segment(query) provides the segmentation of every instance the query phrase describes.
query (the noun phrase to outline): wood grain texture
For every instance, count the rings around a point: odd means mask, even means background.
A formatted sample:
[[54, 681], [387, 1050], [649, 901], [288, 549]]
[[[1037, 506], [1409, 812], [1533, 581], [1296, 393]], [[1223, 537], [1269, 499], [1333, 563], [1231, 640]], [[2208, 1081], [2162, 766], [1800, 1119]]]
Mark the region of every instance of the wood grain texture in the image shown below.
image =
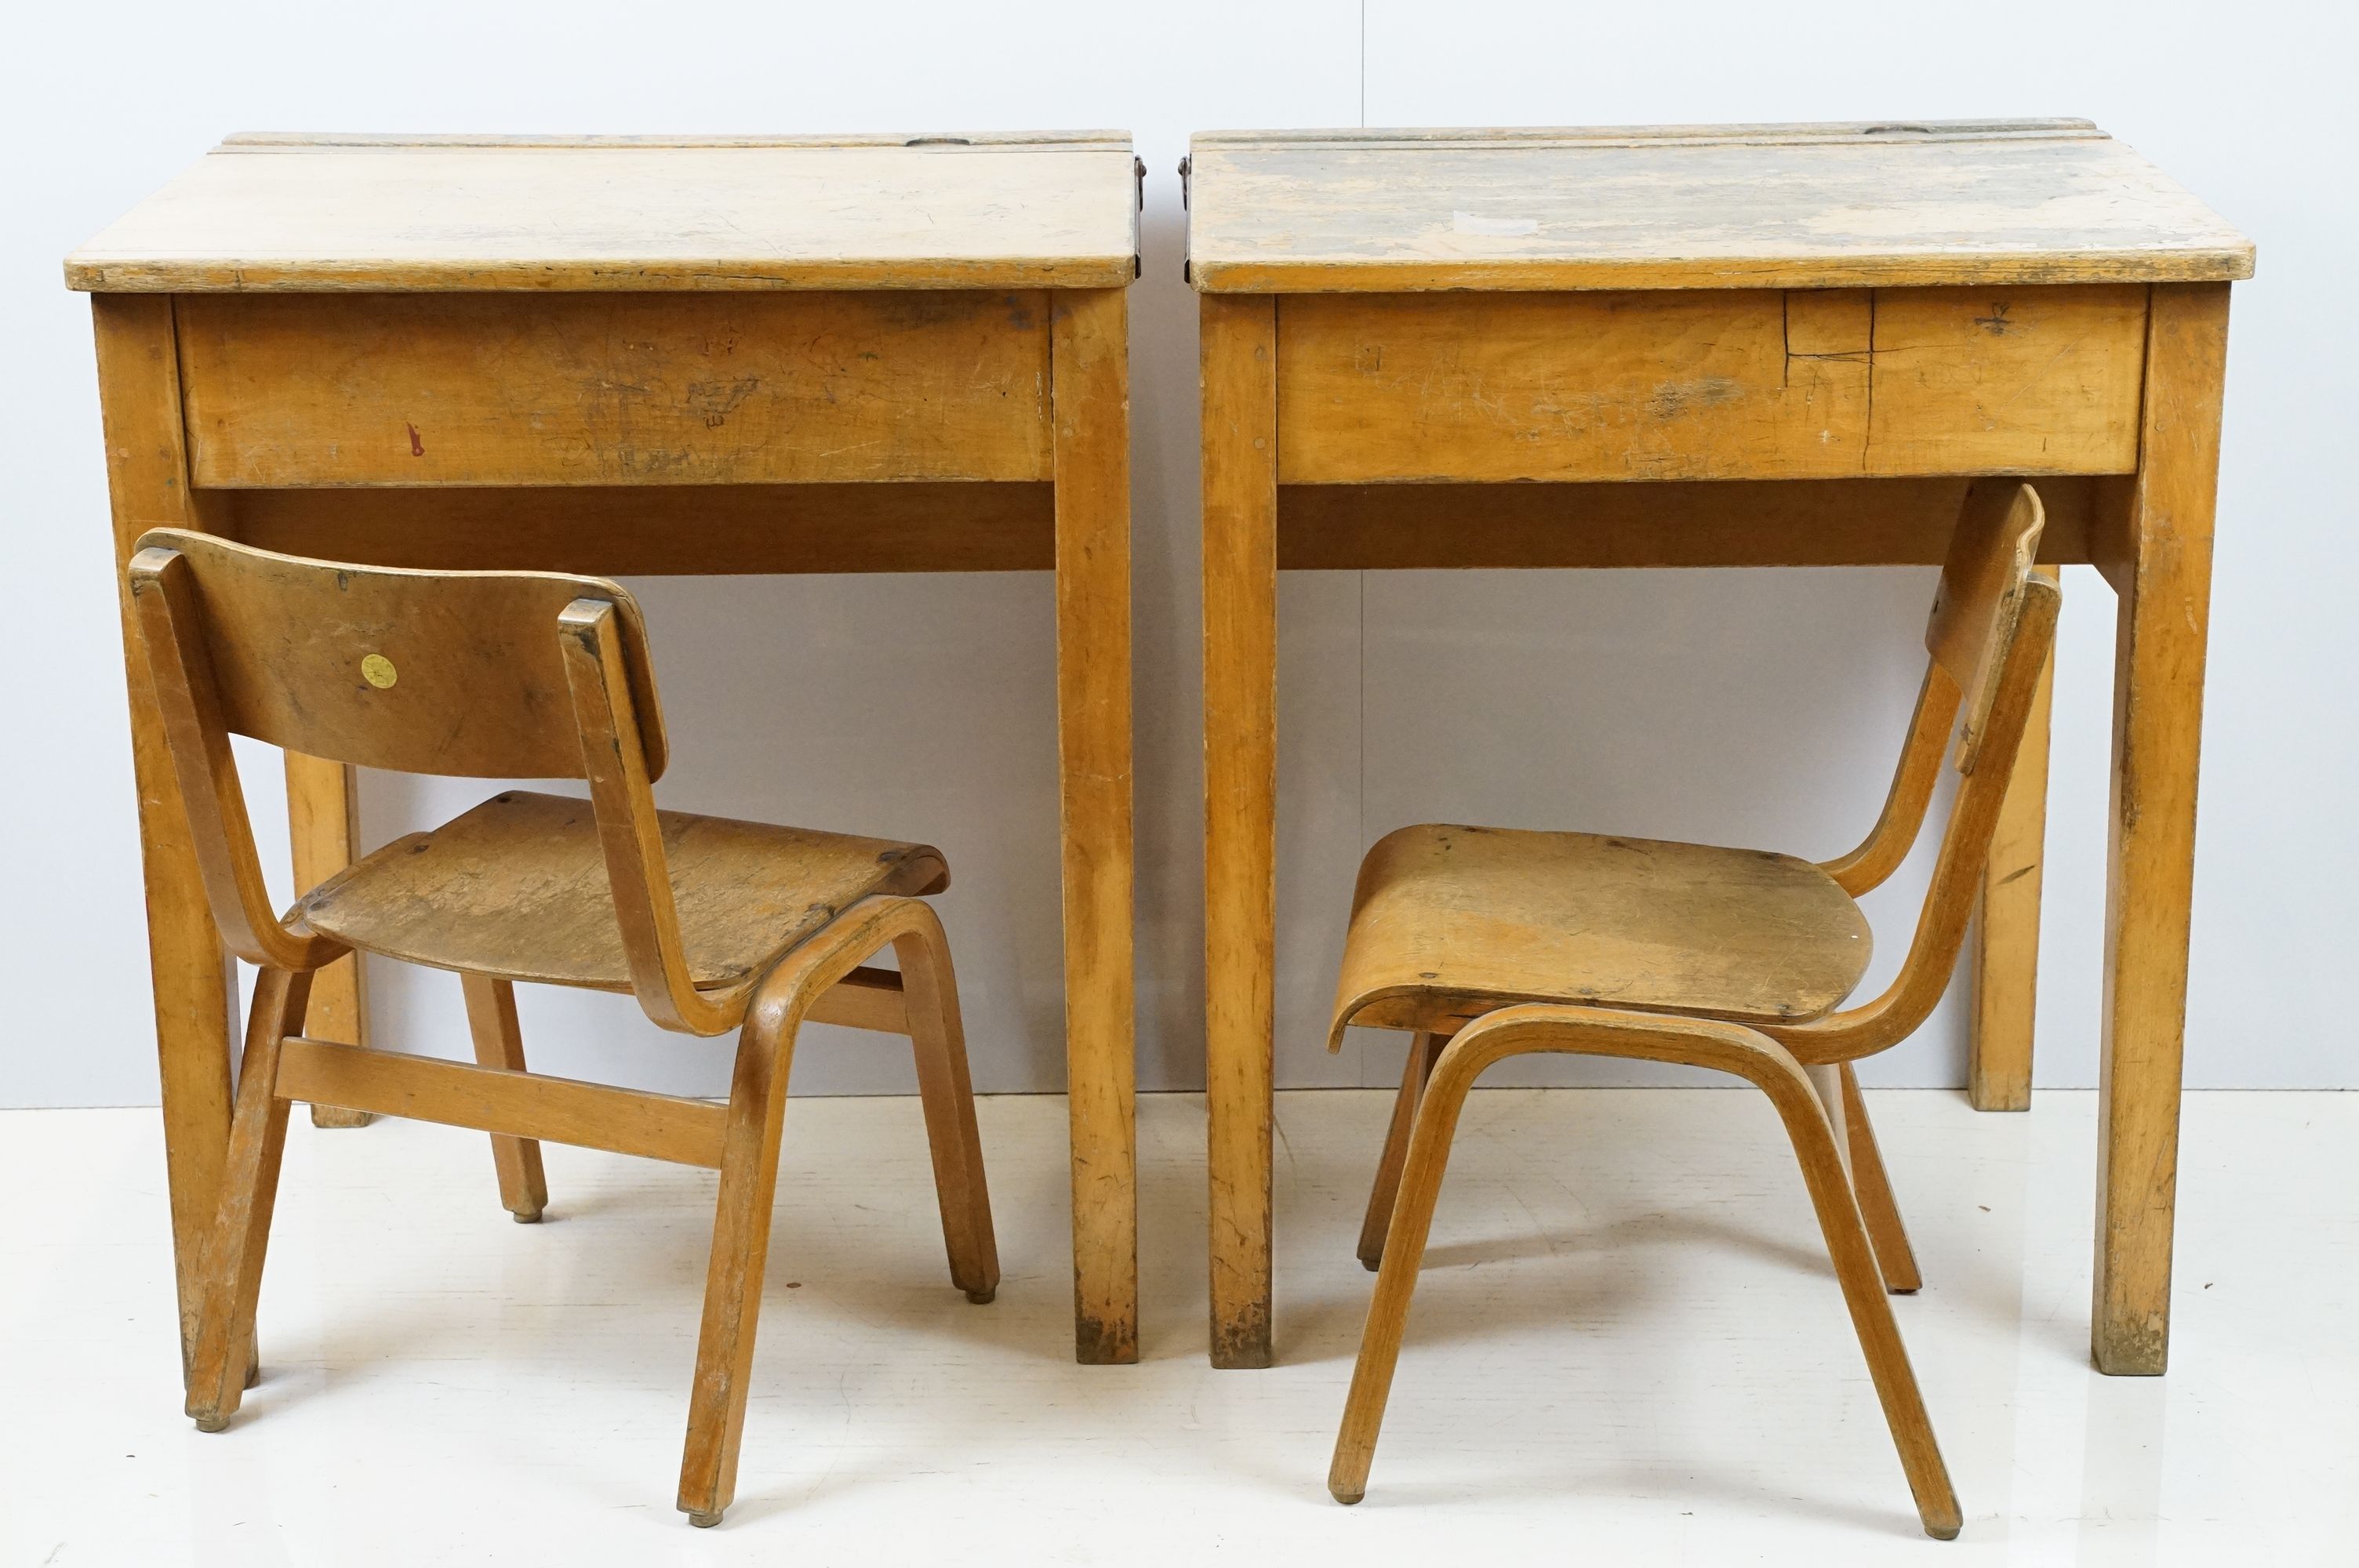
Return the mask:
[[1071, 1121], [1076, 1354], [1084, 1364], [1125, 1364], [1138, 1357], [1137, 1208], [1135, 1122], [1134, 870], [1127, 295], [1107, 291], [1058, 293], [1053, 303], [1058, 722], [1069, 1105]]
[[1561, 1001], [1766, 1022], [1810, 1020], [1839, 1005], [1865, 972], [1873, 947], [1871, 928], [1853, 900], [1817, 865], [1777, 853], [1582, 834], [1422, 824], [1380, 838], [1362, 861], [1341, 967], [1328, 1045], [1337, 1049], [1347, 1023], [1453, 1033], [1470, 1020], [1513, 1001]]
[[1975, 918], [1967, 1094], [1977, 1110], [2027, 1111], [2031, 1099], [2054, 662], [2052, 654], [2035, 694], [2011, 783], [1994, 836]]
[[1495, 1012], [1471, 1026], [1442, 1050], [1419, 1108], [1331, 1466], [1328, 1489], [1340, 1503], [1363, 1499], [1449, 1152], [1467, 1092], [1484, 1069], [1512, 1055], [1548, 1051], [1677, 1063], [1734, 1074], [1764, 1089], [1784, 1121], [1926, 1532], [1938, 1539], [1952, 1539], [1962, 1525], [1959, 1506], [1891, 1309], [1873, 1247], [1825, 1111], [1805, 1072], [1774, 1041], [1734, 1023], [1637, 1015], [1596, 1007], [1521, 1006]]
[[[398, 838], [306, 895], [297, 906], [302, 926], [365, 950], [431, 967], [502, 979], [628, 992], [633, 979], [592, 803], [579, 798], [508, 790], [434, 830]], [[916, 893], [947, 885], [945, 861], [932, 847], [666, 811], [658, 819], [690, 979], [700, 989], [739, 986], [872, 892]]]
[[455, 777], [582, 778], [585, 771], [558, 636], [560, 614], [578, 599], [614, 604], [619, 630], [642, 655], [633, 661], [644, 744], [658, 777], [669, 756], [636, 600], [611, 580], [549, 572], [428, 572], [284, 557], [207, 535], [159, 528], [143, 536], [145, 564], [133, 576], [144, 600], [151, 600], [180, 627], [176, 644], [151, 630], [149, 647], [179, 646], [190, 680], [209, 685], [225, 730], [335, 762]]
[[2104, 1027], [2101, 1048], [2101, 1153], [2097, 1188], [2098, 1247], [2093, 1305], [2092, 1353], [2098, 1370], [2114, 1375], [2159, 1375], [2167, 1369], [2178, 1138], [2202, 696], [2229, 301], [2225, 284], [2157, 288], [2152, 307], [2140, 475], [2126, 492], [2119, 532], [2127, 557], [2113, 563], [2120, 596], [2117, 625]]
[[1048, 570], [1055, 565], [1054, 488], [1048, 481], [907, 483], [243, 490], [205, 492], [227, 514], [223, 526], [243, 541], [278, 552], [409, 568], [538, 569], [558, 564], [609, 577], [628, 575]]
[[1277, 560], [1276, 310], [1268, 298], [1205, 297], [1201, 301], [1206, 914], [1206, 1033], [1210, 1200], [1212, 1361], [1218, 1368], [1261, 1368], [1271, 1364], [1271, 1189], [1274, 998]]
[[1199, 290], [1227, 293], [1792, 287], [2108, 283], [2230, 279], [2252, 275], [2252, 243], [2134, 152], [2083, 122], [2002, 122], [1985, 124], [1732, 126], [1504, 132], [1199, 133], [1190, 155], [1190, 274]]
[[189, 1366], [186, 1412], [202, 1432], [220, 1433], [237, 1410], [254, 1366], [255, 1314], [274, 1211], [289, 1107], [278, 1086], [285, 1040], [301, 1027], [312, 975], [266, 967], [258, 973], [240, 1067], [237, 1101], [216, 1215], [203, 1251], [204, 1283]]
[[[864, 959], [889, 943], [895, 946], [917, 1005], [943, 1004], [918, 1041], [921, 1086], [934, 1074], [937, 1091], [953, 1091], [967, 1079], [945, 938], [932, 907], [914, 899], [878, 897], [864, 900], [813, 941], [797, 949], [765, 977], [745, 1011], [723, 1134], [720, 1186], [677, 1503], [694, 1526], [715, 1527], [734, 1498], [770, 1234], [787, 1090], [797, 1034], [813, 1001], [853, 974]], [[998, 1270], [981, 1178], [979, 1148], [974, 1150], [968, 1185], [940, 1188], [954, 1282], [974, 1301], [988, 1301], [995, 1289]], [[939, 1177], [946, 1163], [943, 1120], [929, 1104], [928, 1120]], [[971, 1204], [984, 1206], [953, 1222], [952, 1207]], [[965, 1130], [973, 1128], [971, 1098], [962, 1114]]]
[[[513, 983], [497, 978], [464, 973], [461, 978], [473, 1052], [478, 1066], [521, 1074], [527, 1070]], [[495, 1132], [491, 1140], [502, 1204], [520, 1224], [539, 1222], [548, 1205], [548, 1191], [538, 1141]]]
[[206, 486], [701, 483], [1050, 479], [1048, 311], [1041, 293], [892, 291], [759, 296], [550, 295], [187, 296], [177, 301], [193, 474]]
[[[1970, 681], [1989, 695], [1986, 708], [1962, 705], [1955, 761], [1962, 779], [1951, 802], [1908, 948], [1898, 972], [1875, 998], [1800, 1023], [1764, 1023], [1761, 1028], [1805, 1064], [1854, 1060], [1897, 1044], [1922, 1023], [1950, 985], [1986, 866], [1990, 846], [2036, 691], [2053, 645], [2060, 596], [2053, 583], [2030, 567], [2039, 512], [2031, 487], [1988, 480], [1970, 494], [1960, 531], [1961, 557], [1975, 544], [2013, 563], [2012, 578], [1993, 582], [1958, 559], [1946, 568], [1928, 640], [1941, 649], [1929, 663], [1929, 686], [1956, 687], [1945, 658], [1955, 659], [1979, 638]], [[1986, 517], [2013, 491], [2000, 524], [1984, 532], [1967, 527], [1979, 510]], [[1960, 578], [1975, 586], [1964, 599], [1943, 598]], [[1986, 598], [1997, 608], [1980, 614], [1977, 602]], [[1911, 752], [1904, 752], [1901, 773], [1909, 773]], [[1886, 823], [1895, 822], [1888, 798]]]
[[230, 1047], [232, 997], [225, 953], [213, 920], [133, 609], [126, 571], [143, 533], [158, 523], [204, 527], [212, 511], [193, 494], [188, 481], [176, 345], [168, 299], [101, 299], [92, 300], [116, 579], [119, 589], [168, 1180], [184, 1376], [193, 1341], [201, 1286], [202, 1253], [214, 1221], [231, 1125]]
[[2148, 289], [2141, 286], [2095, 286], [2081, 287], [1878, 289], [1873, 294], [1872, 416], [1867, 427], [1864, 470], [1875, 474], [2022, 474], [2129, 472], [2136, 468]]
[[1912, 1293], [1922, 1288], [1922, 1277], [1852, 1063], [1838, 1064], [1845, 1162], [1886, 1289], [1895, 1293]]
[[2076, 289], [1846, 290], [1341, 295], [1287, 297], [1278, 301], [1280, 481], [1291, 484], [1452, 481], [1558, 481], [1803, 479], [1982, 473], [2126, 472], [2135, 468], [2146, 289], [2121, 287]]
[[1448, 1036], [1426, 1032], [1414, 1033], [1405, 1059], [1402, 1083], [1397, 1094], [1386, 1140], [1372, 1186], [1356, 1254], [1364, 1267], [1372, 1271], [1379, 1267], [1398, 1191], [1419, 1102]]
[[349, 1106], [393, 1116], [711, 1168], [721, 1166], [724, 1109], [707, 1101], [625, 1089], [544, 1075], [511, 1072], [436, 1058], [370, 1050], [295, 1037], [287, 1041], [279, 1070], [279, 1094], [287, 1099]]
[[1857, 899], [1880, 885], [1904, 862], [1921, 832], [1955, 724], [1962, 696], [1954, 681], [1937, 664], [1928, 665], [1885, 805], [1868, 835], [1854, 850], [1821, 866], [1845, 892]]
[[[1551, 1001], [1748, 1022], [1814, 1070], [1886, 1049], [1915, 1031], [1949, 987], [2038, 685], [2052, 647], [2059, 592], [2033, 565], [2043, 516], [2035, 491], [2020, 481], [1987, 480], [1968, 488], [1929, 620], [1927, 677], [1879, 823], [1857, 850], [1820, 867], [1771, 852], [1543, 832], [1421, 824], [1386, 836], [1362, 861], [1328, 1034], [1332, 1052], [1350, 1024], [1451, 1033], [1503, 1007]], [[1921, 830], [1933, 780], [1954, 724], [1962, 784], [1956, 795], [1900, 972], [1872, 1000], [1842, 1008], [1868, 965], [1869, 926], [1852, 897], [1876, 885], [1904, 859]]]
[[[293, 865], [293, 885], [299, 893], [320, 884], [358, 858], [358, 806], [355, 771], [348, 765], [288, 751], [284, 756], [288, 829]], [[306, 1026], [313, 1037], [362, 1045], [368, 1044], [367, 986], [363, 957], [355, 953], [314, 974]], [[313, 1105], [310, 1115], [315, 1127], [342, 1129], [366, 1125], [370, 1115], [336, 1107]]]
[[1078, 135], [875, 138], [238, 138], [218, 148], [67, 258], [69, 287], [99, 291], [499, 291], [1121, 287], [1132, 281], [1137, 251], [1133, 155], [1125, 133]]

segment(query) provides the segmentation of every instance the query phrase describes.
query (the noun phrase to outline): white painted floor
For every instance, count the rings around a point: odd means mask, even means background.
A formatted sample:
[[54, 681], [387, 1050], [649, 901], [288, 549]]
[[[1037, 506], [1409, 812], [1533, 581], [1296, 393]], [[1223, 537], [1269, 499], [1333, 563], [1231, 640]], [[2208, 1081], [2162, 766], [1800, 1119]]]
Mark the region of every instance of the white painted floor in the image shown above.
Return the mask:
[[2102, 1379], [2085, 1364], [2094, 1097], [2044, 1092], [2030, 1116], [1975, 1116], [1951, 1093], [1870, 1092], [1929, 1284], [1897, 1308], [1968, 1517], [1957, 1543], [1923, 1539], [1774, 1117], [1749, 1091], [1479, 1092], [1467, 1113], [1366, 1503], [1342, 1509], [1322, 1482], [1370, 1283], [1352, 1250], [1388, 1097], [1353, 1090], [1281, 1096], [1280, 1368], [1216, 1374], [1205, 1363], [1201, 1099], [1163, 1095], [1142, 1101], [1147, 1322], [1141, 1366], [1088, 1369], [1070, 1360], [1062, 1100], [987, 1099], [982, 1116], [1006, 1276], [995, 1305], [969, 1306], [946, 1279], [914, 1099], [804, 1100], [793, 1106], [738, 1501], [719, 1530], [695, 1531], [671, 1509], [714, 1179], [707, 1173], [552, 1147], [550, 1223], [518, 1227], [497, 1207], [489, 1156], [475, 1135], [402, 1123], [292, 1135], [259, 1326], [266, 1377], [228, 1433], [201, 1436], [180, 1416], [157, 1118], [136, 1110], [0, 1113], [0, 1564], [1332, 1563], [2290, 1564], [2357, 1563], [2359, 1096], [2199, 1093], [2187, 1100], [2174, 1369], [2167, 1380]]

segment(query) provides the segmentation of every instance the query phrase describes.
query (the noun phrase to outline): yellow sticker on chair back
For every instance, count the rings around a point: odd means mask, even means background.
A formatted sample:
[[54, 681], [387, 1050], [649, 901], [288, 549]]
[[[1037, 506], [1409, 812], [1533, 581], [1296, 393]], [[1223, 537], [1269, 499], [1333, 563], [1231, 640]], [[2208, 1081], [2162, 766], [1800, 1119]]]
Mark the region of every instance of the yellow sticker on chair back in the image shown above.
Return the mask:
[[368, 684], [378, 689], [388, 689], [395, 686], [398, 677], [397, 667], [392, 661], [380, 654], [372, 653], [364, 656], [360, 665], [362, 676]]

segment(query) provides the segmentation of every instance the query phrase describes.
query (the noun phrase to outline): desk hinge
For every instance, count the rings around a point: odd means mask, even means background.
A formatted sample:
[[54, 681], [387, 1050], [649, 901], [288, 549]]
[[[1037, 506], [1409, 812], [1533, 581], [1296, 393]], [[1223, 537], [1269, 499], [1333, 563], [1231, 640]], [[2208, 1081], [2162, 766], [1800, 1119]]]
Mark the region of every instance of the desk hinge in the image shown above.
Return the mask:
[[1192, 283], [1192, 265], [1187, 254], [1190, 227], [1190, 158], [1184, 155], [1176, 168], [1181, 183], [1183, 212], [1183, 282]]

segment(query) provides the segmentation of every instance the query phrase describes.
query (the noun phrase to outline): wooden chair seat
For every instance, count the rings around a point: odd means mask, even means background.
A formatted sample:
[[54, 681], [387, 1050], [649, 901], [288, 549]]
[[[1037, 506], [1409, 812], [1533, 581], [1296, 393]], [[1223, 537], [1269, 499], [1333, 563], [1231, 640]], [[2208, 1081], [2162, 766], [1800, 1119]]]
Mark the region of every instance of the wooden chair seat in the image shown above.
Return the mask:
[[1816, 1019], [1838, 1005], [1861, 980], [1872, 953], [1871, 929], [1854, 900], [1819, 866], [1784, 854], [1618, 837], [1423, 824], [1400, 829], [1375, 844], [1363, 864], [1343, 961], [1334, 1030], [1351, 1023], [1449, 1034], [1482, 1014], [1516, 1002], [1566, 1002], [1774, 1024]]
[[[332, 937], [344, 946], [430, 967], [516, 980], [630, 992], [633, 979], [593, 806], [589, 800], [509, 790], [438, 828], [396, 839], [299, 899], [289, 928]], [[690, 979], [700, 990], [734, 987], [763, 972], [864, 896], [929, 894], [948, 886], [948, 869], [940, 851], [926, 846], [677, 812], [657, 812]]]

